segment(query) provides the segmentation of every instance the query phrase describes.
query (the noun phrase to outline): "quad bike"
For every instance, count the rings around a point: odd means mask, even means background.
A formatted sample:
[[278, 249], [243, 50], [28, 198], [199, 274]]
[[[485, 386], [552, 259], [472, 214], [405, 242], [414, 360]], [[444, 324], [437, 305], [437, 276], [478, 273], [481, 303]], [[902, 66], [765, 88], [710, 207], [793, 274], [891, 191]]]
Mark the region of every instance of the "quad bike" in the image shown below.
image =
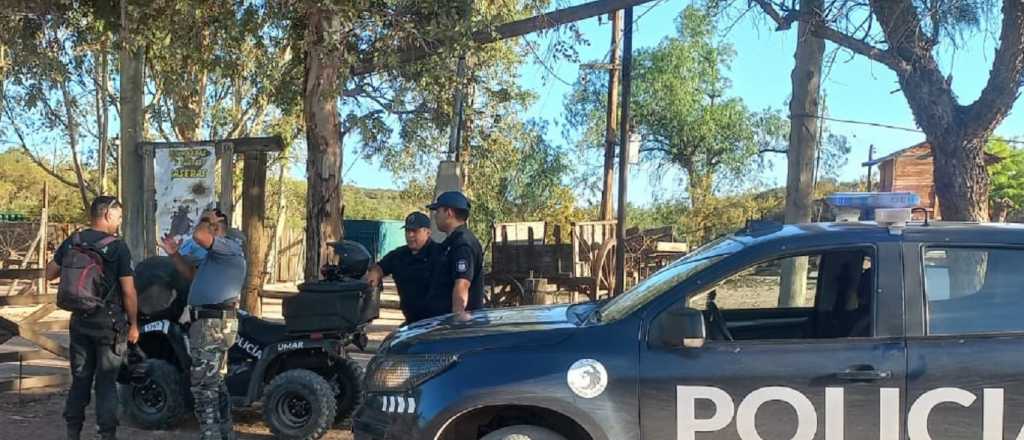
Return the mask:
[[[365, 350], [367, 340], [365, 328], [378, 314], [379, 294], [357, 279], [366, 271], [370, 254], [354, 241], [333, 244], [343, 262], [325, 267], [323, 280], [300, 285], [300, 293], [283, 301], [285, 324], [264, 320], [242, 311], [238, 312], [238, 335], [228, 354], [228, 372], [225, 380], [234, 408], [247, 408], [261, 403], [264, 419], [277, 439], [319, 439], [333, 426], [349, 417], [362, 398], [362, 369], [346, 352], [350, 344]], [[140, 263], [136, 269], [139, 297], [141, 335], [138, 344], [129, 351], [129, 359], [119, 378], [119, 393], [124, 414], [143, 429], [164, 429], [172, 426], [191, 409], [187, 323], [182, 324], [173, 315], [181, 316], [188, 286], [182, 282], [167, 257], [153, 257]]]

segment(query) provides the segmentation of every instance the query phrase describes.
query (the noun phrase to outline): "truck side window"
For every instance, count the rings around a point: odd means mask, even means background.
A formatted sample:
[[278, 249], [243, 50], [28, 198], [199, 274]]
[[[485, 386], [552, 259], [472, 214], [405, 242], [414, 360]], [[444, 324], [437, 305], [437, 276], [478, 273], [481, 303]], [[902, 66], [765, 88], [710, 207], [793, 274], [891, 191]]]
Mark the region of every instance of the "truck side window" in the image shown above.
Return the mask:
[[928, 247], [924, 254], [925, 293], [928, 306], [928, 333], [932, 335], [950, 335], [1017, 332], [1024, 332], [1024, 322], [1020, 318], [1024, 312], [1024, 270], [1021, 270], [1020, 263], [1024, 250], [1016, 249], [982, 248]]
[[720, 310], [734, 340], [779, 339], [811, 339], [870, 336], [872, 332], [874, 270], [872, 266], [872, 253], [867, 249], [834, 251], [776, 259], [758, 263], [718, 283], [713, 289], [691, 298], [688, 306], [706, 311], [711, 301]]

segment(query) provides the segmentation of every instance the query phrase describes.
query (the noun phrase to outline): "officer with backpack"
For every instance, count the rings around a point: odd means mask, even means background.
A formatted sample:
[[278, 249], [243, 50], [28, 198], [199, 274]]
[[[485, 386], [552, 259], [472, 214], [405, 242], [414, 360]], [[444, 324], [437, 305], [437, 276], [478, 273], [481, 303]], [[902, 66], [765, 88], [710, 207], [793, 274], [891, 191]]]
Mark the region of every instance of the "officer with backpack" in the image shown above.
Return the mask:
[[67, 425], [68, 438], [74, 440], [80, 438], [85, 419], [85, 410], [91, 399], [91, 390], [95, 382], [97, 423], [100, 440], [115, 439], [118, 426], [116, 380], [128, 342], [133, 344], [138, 341], [137, 298], [134, 284], [132, 263], [129, 247], [116, 235], [122, 220], [122, 206], [116, 198], [109, 196], [99, 196], [90, 205], [90, 227], [75, 233], [61, 244], [45, 271], [47, 280], [60, 278], [57, 299], [58, 307], [71, 312], [69, 349], [72, 380], [63, 415]]

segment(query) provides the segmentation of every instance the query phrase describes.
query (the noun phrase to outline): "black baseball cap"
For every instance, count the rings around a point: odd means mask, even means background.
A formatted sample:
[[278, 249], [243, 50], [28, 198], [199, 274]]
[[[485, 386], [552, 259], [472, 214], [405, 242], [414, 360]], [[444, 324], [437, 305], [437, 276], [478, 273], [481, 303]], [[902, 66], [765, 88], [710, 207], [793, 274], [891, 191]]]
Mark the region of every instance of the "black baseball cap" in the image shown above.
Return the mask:
[[435, 210], [441, 207], [445, 207], [457, 209], [470, 210], [470, 202], [465, 196], [465, 195], [458, 191], [450, 191], [440, 194], [435, 202], [427, 206], [428, 209]]
[[403, 229], [409, 230], [425, 228], [431, 228], [431, 222], [428, 216], [423, 213], [419, 212], [413, 212], [406, 217], [405, 222]]

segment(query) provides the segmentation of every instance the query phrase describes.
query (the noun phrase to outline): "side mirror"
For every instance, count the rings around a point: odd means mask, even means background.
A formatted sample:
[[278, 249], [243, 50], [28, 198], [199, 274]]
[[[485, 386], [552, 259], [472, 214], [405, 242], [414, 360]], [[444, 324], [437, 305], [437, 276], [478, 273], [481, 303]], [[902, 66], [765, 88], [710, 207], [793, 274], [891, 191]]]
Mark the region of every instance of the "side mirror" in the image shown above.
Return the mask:
[[667, 310], [657, 317], [652, 327], [651, 341], [663, 346], [672, 347], [699, 348], [703, 346], [707, 336], [705, 320], [701, 311], [687, 307], [674, 307]]

